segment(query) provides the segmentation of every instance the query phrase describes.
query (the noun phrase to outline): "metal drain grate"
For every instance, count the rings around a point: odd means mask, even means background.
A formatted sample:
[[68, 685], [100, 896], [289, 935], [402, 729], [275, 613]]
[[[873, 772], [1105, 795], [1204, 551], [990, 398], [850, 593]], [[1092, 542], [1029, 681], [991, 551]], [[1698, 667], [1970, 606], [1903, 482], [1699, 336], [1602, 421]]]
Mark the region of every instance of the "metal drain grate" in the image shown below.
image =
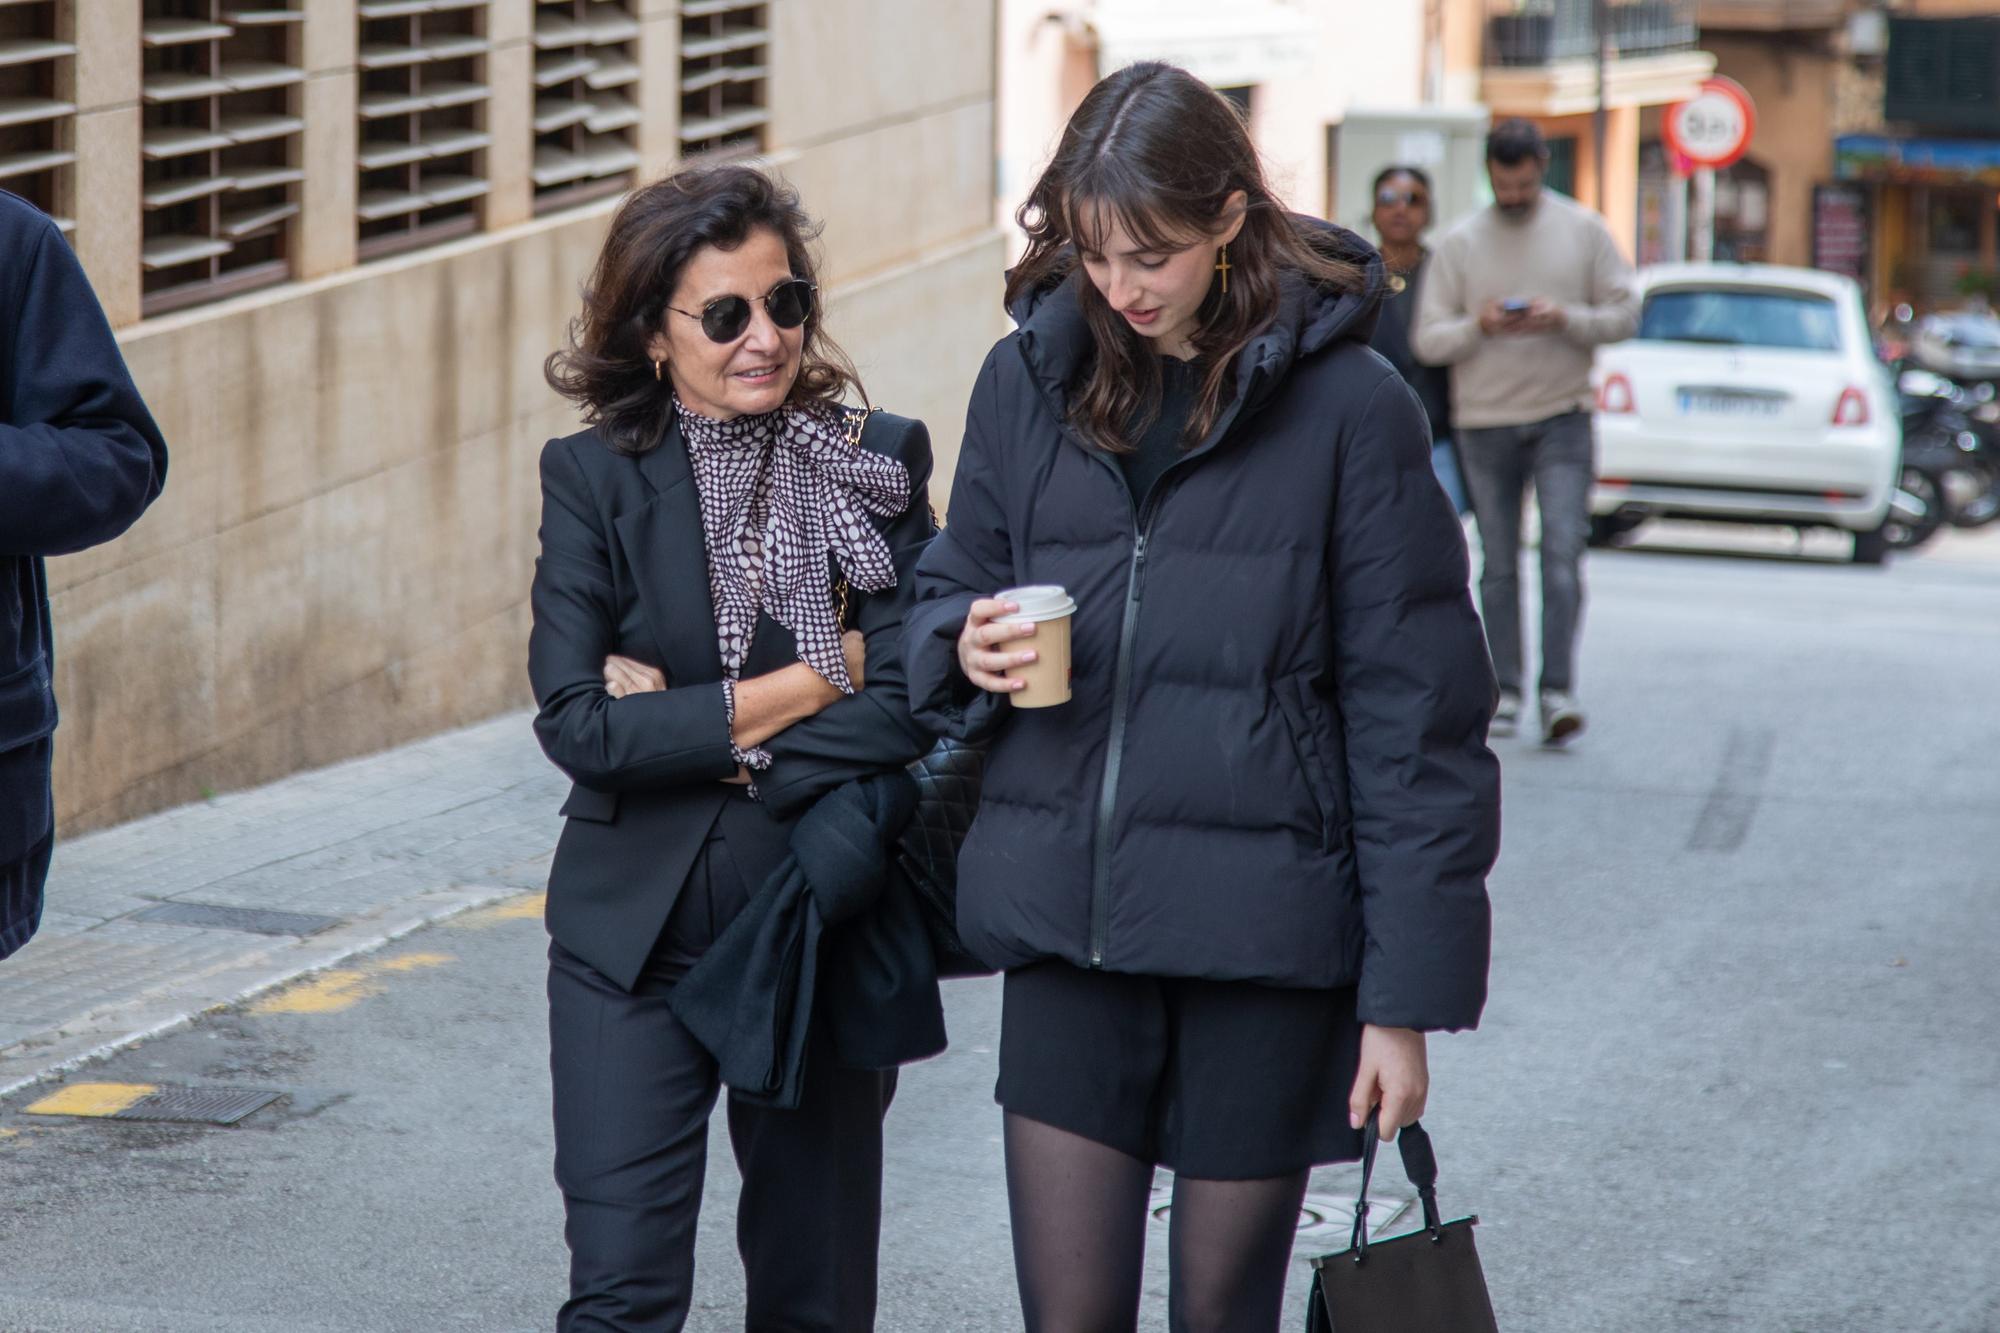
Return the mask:
[[170, 902], [135, 913], [125, 919], [132, 921], [230, 930], [269, 935], [309, 936], [342, 923], [339, 918], [312, 914], [191, 902]]
[[280, 1091], [210, 1087], [178, 1087], [136, 1083], [88, 1082], [64, 1083], [24, 1108], [25, 1114], [232, 1125], [284, 1095]]
[[117, 1119], [233, 1125], [283, 1096], [280, 1091], [227, 1088], [160, 1087], [157, 1091], [108, 1117]]

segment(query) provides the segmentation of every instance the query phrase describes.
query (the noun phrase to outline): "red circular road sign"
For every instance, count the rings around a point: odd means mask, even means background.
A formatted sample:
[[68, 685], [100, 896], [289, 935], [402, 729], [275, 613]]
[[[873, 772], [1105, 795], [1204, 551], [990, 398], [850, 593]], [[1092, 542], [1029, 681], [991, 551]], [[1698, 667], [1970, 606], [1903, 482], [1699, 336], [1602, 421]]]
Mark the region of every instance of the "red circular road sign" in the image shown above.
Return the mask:
[[1663, 134], [1668, 148], [1696, 167], [1726, 168], [1745, 154], [1755, 132], [1756, 119], [1754, 103], [1746, 90], [1733, 80], [1718, 75], [1705, 81], [1697, 97], [1668, 107], [1663, 117]]

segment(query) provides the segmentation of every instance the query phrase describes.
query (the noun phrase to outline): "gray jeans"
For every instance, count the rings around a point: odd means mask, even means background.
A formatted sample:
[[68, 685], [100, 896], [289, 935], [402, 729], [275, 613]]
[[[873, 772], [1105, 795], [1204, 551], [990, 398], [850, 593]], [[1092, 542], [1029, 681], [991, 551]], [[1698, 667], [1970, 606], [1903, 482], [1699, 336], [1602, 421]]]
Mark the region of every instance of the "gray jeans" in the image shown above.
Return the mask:
[[1519, 556], [1524, 490], [1531, 477], [1535, 484], [1541, 523], [1542, 635], [1540, 689], [1566, 691], [1574, 688], [1575, 649], [1584, 601], [1583, 561], [1590, 527], [1589, 502], [1594, 470], [1590, 415], [1579, 411], [1520, 426], [1460, 430], [1459, 457], [1483, 546], [1480, 606], [1500, 688], [1520, 694], [1523, 678]]

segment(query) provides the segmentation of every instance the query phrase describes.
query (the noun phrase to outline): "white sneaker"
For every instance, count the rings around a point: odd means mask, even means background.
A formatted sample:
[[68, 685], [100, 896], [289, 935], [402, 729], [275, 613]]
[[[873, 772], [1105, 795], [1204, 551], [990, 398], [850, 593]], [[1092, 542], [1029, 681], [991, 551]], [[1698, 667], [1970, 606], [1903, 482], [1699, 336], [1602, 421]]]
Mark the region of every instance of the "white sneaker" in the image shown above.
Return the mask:
[[1584, 731], [1586, 724], [1585, 715], [1568, 693], [1560, 691], [1542, 691], [1539, 698], [1542, 727], [1542, 745], [1559, 748]]
[[1489, 738], [1500, 738], [1511, 737], [1517, 734], [1522, 703], [1520, 695], [1512, 691], [1502, 690], [1489, 729]]

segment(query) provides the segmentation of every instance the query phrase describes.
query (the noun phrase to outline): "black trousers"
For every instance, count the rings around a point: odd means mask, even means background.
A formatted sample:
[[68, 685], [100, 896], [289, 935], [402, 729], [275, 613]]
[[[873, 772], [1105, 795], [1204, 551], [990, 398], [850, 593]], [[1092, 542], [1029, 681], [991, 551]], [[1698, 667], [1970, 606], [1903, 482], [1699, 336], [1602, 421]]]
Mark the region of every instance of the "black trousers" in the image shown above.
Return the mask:
[[[557, 1183], [564, 1197], [571, 1262], [570, 1297], [557, 1316], [560, 1333], [682, 1329], [690, 1310], [697, 1219], [707, 1160], [707, 1127], [719, 1090], [715, 1062], [668, 1010], [664, 996], [748, 898], [725, 839], [717, 831], [703, 849], [638, 986], [628, 994], [559, 944], [551, 943], [549, 985]], [[874, 1327], [882, 1165], [882, 1120], [894, 1087], [895, 1073], [840, 1068], [817, 1043], [809, 1050], [802, 1104], [794, 1111], [773, 1110], [730, 1100], [726, 1119], [742, 1182], [736, 1241], [746, 1274], [748, 1333], [849, 1333]]]

